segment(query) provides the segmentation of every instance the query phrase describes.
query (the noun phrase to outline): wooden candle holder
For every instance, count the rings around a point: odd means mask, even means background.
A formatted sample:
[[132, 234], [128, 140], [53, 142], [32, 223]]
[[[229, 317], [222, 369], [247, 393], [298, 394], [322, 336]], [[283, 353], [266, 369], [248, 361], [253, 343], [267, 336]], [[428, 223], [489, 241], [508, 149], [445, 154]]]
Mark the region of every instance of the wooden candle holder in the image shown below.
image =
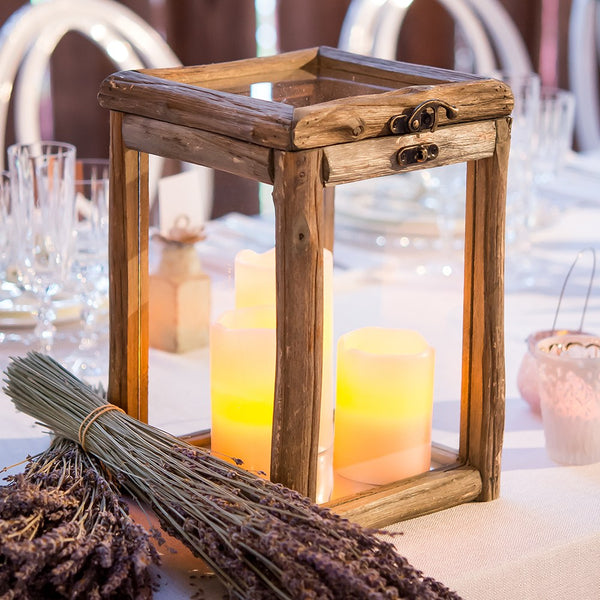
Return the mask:
[[[109, 399], [132, 415], [147, 421], [148, 341], [148, 153], [191, 162], [272, 184], [276, 223], [277, 351], [271, 478], [314, 498], [315, 493], [322, 352], [322, 249], [333, 245], [333, 188], [337, 184], [459, 162], [467, 162], [465, 258], [460, 445], [441, 468], [332, 503], [333, 509], [365, 525], [378, 526], [474, 500], [491, 500], [498, 495], [504, 416], [503, 284], [505, 194], [513, 99], [509, 88], [500, 81], [439, 69], [369, 58], [324, 47], [273, 56], [205, 66], [121, 72], [104, 80], [99, 93], [100, 104], [111, 111], [110, 306], [110, 362]], [[255, 83], [267, 84], [272, 100], [252, 97]]]

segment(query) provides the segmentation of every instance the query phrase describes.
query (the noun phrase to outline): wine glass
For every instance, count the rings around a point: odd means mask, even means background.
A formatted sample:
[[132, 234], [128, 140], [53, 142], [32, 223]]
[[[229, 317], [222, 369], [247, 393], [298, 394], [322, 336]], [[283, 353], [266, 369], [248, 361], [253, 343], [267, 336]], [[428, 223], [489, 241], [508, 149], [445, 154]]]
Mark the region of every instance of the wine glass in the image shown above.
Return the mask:
[[108, 203], [109, 181], [109, 161], [105, 159], [78, 159], [76, 163], [75, 190], [76, 217], [74, 227], [76, 241], [72, 261], [72, 272], [78, 284], [81, 303], [81, 328], [78, 349], [65, 360], [72, 372], [81, 377], [94, 377], [104, 375], [107, 368], [107, 362], [103, 356], [103, 349], [99, 343], [100, 315], [101, 308], [106, 304], [108, 285]]
[[41, 141], [30, 143], [17, 143], [8, 148], [9, 169], [11, 178], [12, 200], [15, 204], [15, 234], [20, 241], [17, 254], [18, 280], [24, 290], [32, 292], [37, 298], [35, 334], [38, 340], [41, 351], [50, 354], [53, 347], [55, 334], [53, 298], [63, 287], [67, 278], [72, 240], [74, 209], [74, 174], [76, 150], [72, 144], [49, 141]]
[[12, 299], [20, 294], [19, 289], [12, 280], [11, 269], [13, 265], [13, 249], [18, 242], [18, 238], [15, 238], [13, 228], [13, 217], [12, 212], [14, 207], [11, 203], [11, 185], [10, 174], [7, 170], [0, 172], [0, 302], [7, 301], [8, 304], [12, 304]]
[[458, 163], [422, 170], [421, 174], [423, 181], [424, 193], [421, 201], [424, 206], [434, 211], [439, 235], [433, 246], [433, 257], [427, 264], [421, 265], [416, 269], [419, 274], [429, 273], [448, 277], [458, 274], [462, 274], [463, 263], [460, 245], [456, 237], [457, 230], [462, 231], [464, 227], [466, 183], [466, 163]]
[[16, 203], [11, 202], [11, 180], [9, 171], [1, 171], [0, 176], [0, 311], [2, 330], [0, 330], [0, 343], [15, 342], [27, 344], [30, 336], [22, 331], [15, 327], [15, 321], [21, 313], [22, 289], [17, 285], [15, 262], [20, 242], [20, 236], [16, 234]]
[[557, 217], [560, 210], [564, 208], [563, 200], [558, 199], [552, 188], [559, 176], [568, 158], [568, 154], [572, 145], [574, 128], [575, 108], [575, 96], [572, 91], [557, 88], [541, 86], [535, 149], [533, 156], [533, 181], [536, 200], [535, 224], [543, 226], [551, 222], [551, 217]]
[[512, 113], [511, 139], [507, 179], [506, 204], [506, 252], [505, 283], [508, 289], [519, 289], [535, 285], [536, 267], [532, 252], [531, 234], [537, 222], [534, 189], [534, 172], [533, 163], [537, 147], [536, 133], [539, 121], [540, 93], [541, 86], [539, 77], [535, 72], [522, 75], [513, 75], [505, 73], [493, 74], [510, 85], [514, 99], [514, 107]]

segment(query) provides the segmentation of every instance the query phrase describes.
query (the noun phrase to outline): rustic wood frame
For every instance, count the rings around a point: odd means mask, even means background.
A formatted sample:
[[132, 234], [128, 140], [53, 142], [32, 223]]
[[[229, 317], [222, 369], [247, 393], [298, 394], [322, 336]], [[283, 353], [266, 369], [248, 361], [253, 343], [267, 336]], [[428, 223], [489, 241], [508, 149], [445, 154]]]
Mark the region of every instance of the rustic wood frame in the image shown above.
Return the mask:
[[[503, 82], [449, 71], [357, 56], [329, 48], [317, 48], [275, 56], [206, 66], [116, 73], [103, 82], [99, 95], [100, 104], [111, 111], [110, 309], [110, 362], [109, 399], [135, 417], [147, 421], [148, 337], [148, 153], [189, 161], [272, 184], [276, 218], [277, 360], [271, 478], [314, 498], [315, 493], [322, 350], [322, 249], [333, 240], [332, 206], [334, 185], [408, 170], [468, 161], [467, 178], [460, 446], [457, 453], [434, 448], [434, 455], [446, 454], [442, 466], [420, 475], [331, 503], [333, 509], [364, 525], [378, 526], [474, 500], [490, 500], [498, 496], [504, 416], [503, 274], [504, 256], [504, 218], [512, 94]], [[384, 92], [350, 96], [302, 107], [244, 97], [237, 93], [249, 82], [262, 81], [266, 74], [301, 79], [335, 77], [393, 89]], [[392, 136], [388, 124], [391, 117], [434, 98], [459, 108], [454, 120], [440, 111], [437, 129]], [[395, 158], [400, 148], [423, 143], [436, 143], [441, 150], [434, 161], [401, 167]]]

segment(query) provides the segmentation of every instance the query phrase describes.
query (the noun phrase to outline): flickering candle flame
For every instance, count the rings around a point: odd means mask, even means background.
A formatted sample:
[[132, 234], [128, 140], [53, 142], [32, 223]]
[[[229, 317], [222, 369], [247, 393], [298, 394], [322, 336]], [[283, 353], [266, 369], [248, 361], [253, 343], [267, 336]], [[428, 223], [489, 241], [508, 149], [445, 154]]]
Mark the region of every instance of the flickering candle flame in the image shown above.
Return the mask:
[[433, 399], [434, 351], [419, 333], [407, 330], [370, 327], [347, 333], [338, 341], [334, 458], [334, 469], [336, 476], [370, 485], [384, 484], [427, 471], [430, 467], [431, 451], [431, 424]]

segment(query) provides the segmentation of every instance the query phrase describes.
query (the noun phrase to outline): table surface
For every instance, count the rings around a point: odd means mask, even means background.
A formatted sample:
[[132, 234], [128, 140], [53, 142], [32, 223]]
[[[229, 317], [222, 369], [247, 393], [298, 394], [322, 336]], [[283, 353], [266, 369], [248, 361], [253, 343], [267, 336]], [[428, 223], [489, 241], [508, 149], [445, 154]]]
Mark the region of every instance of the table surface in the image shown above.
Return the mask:
[[[563, 200], [564, 210], [545, 226], [534, 231], [527, 255], [532, 267], [525, 282], [507, 271], [505, 311], [506, 381], [506, 417], [500, 499], [486, 503], [471, 503], [390, 526], [390, 531], [403, 533], [390, 539], [415, 567], [455, 590], [466, 599], [589, 599], [600, 597], [600, 463], [584, 466], [560, 466], [546, 456], [541, 418], [520, 398], [515, 377], [525, 350], [525, 338], [532, 332], [551, 328], [562, 283], [579, 250], [599, 245], [600, 217], [600, 175], [572, 173], [568, 182], [562, 179], [552, 192]], [[370, 324], [418, 329], [436, 349], [436, 368], [433, 440], [456, 447], [458, 438], [461, 348], [462, 282], [456, 271], [448, 277], [427, 271], [440, 257], [429, 250], [387, 251], [385, 247], [350, 244], [343, 238], [336, 243], [335, 302], [334, 318], [336, 338], [346, 331]], [[177, 355], [150, 350], [150, 422], [177, 434], [210, 426], [207, 349]], [[199, 250], [207, 270], [212, 271], [213, 317], [232, 306], [231, 264], [235, 252], [243, 245], [266, 250], [272, 243], [272, 229], [268, 219], [250, 223], [247, 217], [233, 215], [208, 225], [209, 238]], [[48, 436], [30, 417], [16, 412], [6, 397], [0, 393], [0, 467], [14, 464], [48, 446]], [[165, 553], [158, 598], [188, 598], [195, 592], [189, 576], [200, 568], [199, 562], [182, 549], [176, 554]], [[557, 326], [574, 328], [578, 326], [590, 268], [583, 256], [567, 287]], [[586, 315], [585, 330], [600, 333], [600, 296], [594, 289]], [[61, 326], [56, 351], [59, 359], [72, 350], [76, 325]], [[10, 356], [27, 350], [24, 344], [4, 339], [0, 345], [0, 367], [3, 371]], [[207, 597], [221, 597], [215, 583], [207, 592]]]

